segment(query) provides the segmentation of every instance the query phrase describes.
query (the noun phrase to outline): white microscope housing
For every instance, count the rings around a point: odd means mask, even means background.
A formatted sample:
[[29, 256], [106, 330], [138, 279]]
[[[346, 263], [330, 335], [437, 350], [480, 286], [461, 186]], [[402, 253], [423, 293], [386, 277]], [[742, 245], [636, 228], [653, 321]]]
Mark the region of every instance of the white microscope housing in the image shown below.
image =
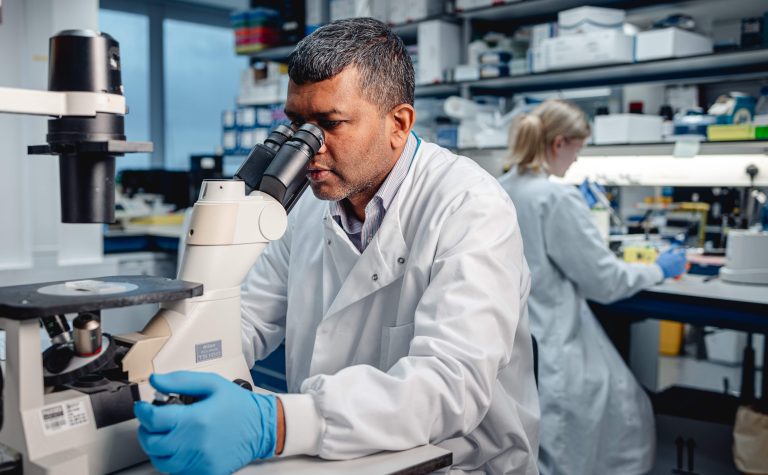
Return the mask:
[[[281, 125], [263, 143], [255, 146], [233, 179], [205, 181], [193, 210], [178, 280], [144, 276], [112, 276], [79, 281], [0, 287], [0, 328], [6, 332], [6, 362], [0, 373], [0, 457], [26, 474], [109, 473], [147, 460], [138, 443], [133, 407], [136, 400], [153, 401], [155, 393], [148, 383], [149, 374], [185, 370], [215, 372], [250, 390], [253, 384], [242, 350], [240, 323], [240, 285], [268, 243], [282, 237], [287, 225], [287, 214], [307, 186], [306, 166], [323, 145], [324, 137], [320, 129], [307, 123], [296, 131]], [[114, 221], [114, 159], [123, 153], [151, 151], [151, 143], [126, 143], [122, 118], [126, 111], [120, 76], [120, 56], [117, 41], [105, 34], [79, 30], [63, 32], [51, 39], [49, 91], [0, 88], [0, 112], [51, 116], [46, 145], [30, 147], [30, 153], [59, 154], [63, 221], [77, 223]], [[141, 331], [119, 335], [101, 334], [100, 309], [161, 302], [159, 311]], [[41, 353], [40, 330], [41, 321], [50, 335], [52, 346]], [[82, 56], [91, 59], [82, 67], [73, 67]], [[77, 315], [70, 330], [68, 316]]]
[[768, 231], [731, 230], [728, 234], [728, 239], [726, 247], [726, 265], [720, 269], [720, 278], [725, 281], [746, 284], [759, 284], [768, 285]]

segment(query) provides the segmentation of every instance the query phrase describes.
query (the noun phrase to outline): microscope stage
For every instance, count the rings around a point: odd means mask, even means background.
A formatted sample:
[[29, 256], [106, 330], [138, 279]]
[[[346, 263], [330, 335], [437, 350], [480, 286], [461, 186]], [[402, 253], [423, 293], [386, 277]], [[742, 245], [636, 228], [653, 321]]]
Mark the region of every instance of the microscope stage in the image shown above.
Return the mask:
[[0, 287], [0, 317], [18, 320], [34, 319], [47, 316], [153, 303], [179, 300], [202, 295], [203, 291], [202, 284], [151, 276], [111, 276], [85, 280], [64, 281]]

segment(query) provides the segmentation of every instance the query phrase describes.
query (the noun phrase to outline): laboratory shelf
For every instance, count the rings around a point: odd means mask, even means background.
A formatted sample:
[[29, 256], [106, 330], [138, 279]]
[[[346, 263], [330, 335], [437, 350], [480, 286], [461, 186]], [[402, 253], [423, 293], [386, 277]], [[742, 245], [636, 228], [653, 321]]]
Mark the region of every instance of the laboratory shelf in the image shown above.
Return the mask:
[[415, 97], [445, 97], [453, 95], [459, 95], [461, 88], [459, 83], [443, 83], [441, 84], [437, 84], [417, 85], [415, 89]]
[[[494, 22], [498, 21], [511, 22], [518, 24], [530, 24], [557, 20], [558, 11], [584, 6], [585, 2], [581, 0], [533, 0], [523, 1], [519, 0], [511, 3], [497, 4], [491, 6], [465, 10], [457, 10], [456, 15], [461, 18], [473, 20], [489, 21]], [[617, 8], [624, 9], [642, 8], [654, 5], [676, 3], [683, 0], [592, 0], [587, 4], [591, 6]]]
[[[396, 25], [390, 25], [392, 30], [403, 39], [404, 43], [411, 43], [416, 41], [417, 36], [418, 24], [426, 21], [435, 20], [440, 20], [456, 22], [457, 20], [454, 16], [447, 14], [440, 14], [427, 17], [419, 20]], [[286, 62], [289, 56], [295, 47], [295, 44], [273, 47], [256, 52], [246, 53], [241, 53], [242, 56], [248, 56], [253, 60], [262, 60]]]
[[478, 80], [465, 83], [473, 93], [496, 94], [502, 95], [523, 92], [543, 91], [650, 82], [703, 82], [744, 79], [768, 76], [768, 48], [764, 48], [690, 57], [571, 70], [555, 71], [537, 74]]
[[243, 53], [244, 56], [249, 56], [253, 60], [271, 61], [286, 62], [289, 56], [295, 47], [295, 45], [282, 46], [274, 47], [251, 53]]
[[440, 20], [454, 23], [458, 23], [458, 19], [453, 15], [446, 13], [437, 15], [433, 15], [417, 20], [395, 25], [390, 25], [392, 31], [398, 35], [407, 44], [415, 43], [417, 40], [418, 25], [421, 23], [434, 20]]
[[[675, 142], [668, 143], [627, 144], [607, 145], [589, 145], [581, 151], [580, 156], [637, 156], [674, 155]], [[768, 154], [768, 140], [754, 140], [752, 141], [730, 141], [700, 142], [698, 155], [723, 155]]]
[[[651, 156], [673, 156], [675, 142], [664, 143], [625, 144], [605, 145], [589, 145], [583, 148], [579, 155], [584, 157]], [[756, 155], [763, 154], [768, 155], [768, 140], [754, 140], [752, 141], [734, 141], [700, 142], [700, 147], [697, 155]], [[461, 148], [455, 150], [459, 153], [490, 151], [504, 151], [507, 147], [490, 147], [488, 148]]]

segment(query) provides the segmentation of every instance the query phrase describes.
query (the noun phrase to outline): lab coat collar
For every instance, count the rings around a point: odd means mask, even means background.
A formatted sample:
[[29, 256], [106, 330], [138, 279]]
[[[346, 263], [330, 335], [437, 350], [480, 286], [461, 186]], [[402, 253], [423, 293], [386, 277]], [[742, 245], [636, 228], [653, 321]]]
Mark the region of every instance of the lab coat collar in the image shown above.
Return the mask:
[[[403, 198], [409, 194], [413, 168], [412, 166], [407, 176], [385, 216], [379, 229], [371, 242], [361, 255], [357, 250], [339, 225], [332, 219], [330, 211], [326, 208], [325, 219], [325, 231], [326, 241], [331, 241], [330, 245], [326, 244], [324, 250], [324, 265], [334, 267], [336, 272], [343, 275], [347, 266], [351, 263], [348, 259], [356, 259], [336, 295], [325, 314], [324, 319], [328, 318], [390, 284], [398, 279], [403, 275], [409, 251], [403, 235], [401, 223], [401, 203]], [[324, 295], [329, 296], [328, 289], [324, 289]], [[335, 249], [330, 249], [331, 246], [339, 246]], [[414, 160], [419, 157], [418, 150]]]

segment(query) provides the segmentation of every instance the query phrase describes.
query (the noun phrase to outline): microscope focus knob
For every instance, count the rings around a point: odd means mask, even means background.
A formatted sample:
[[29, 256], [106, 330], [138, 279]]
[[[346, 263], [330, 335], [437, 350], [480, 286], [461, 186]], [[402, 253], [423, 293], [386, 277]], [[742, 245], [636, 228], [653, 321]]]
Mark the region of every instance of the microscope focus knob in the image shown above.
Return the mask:
[[236, 385], [249, 391], [252, 391], [253, 389], [252, 385], [248, 381], [238, 378], [233, 381]]
[[51, 349], [43, 360], [44, 367], [50, 374], [57, 374], [62, 372], [69, 364], [75, 355], [71, 345], [67, 344], [60, 344], [62, 345], [57, 345]]

